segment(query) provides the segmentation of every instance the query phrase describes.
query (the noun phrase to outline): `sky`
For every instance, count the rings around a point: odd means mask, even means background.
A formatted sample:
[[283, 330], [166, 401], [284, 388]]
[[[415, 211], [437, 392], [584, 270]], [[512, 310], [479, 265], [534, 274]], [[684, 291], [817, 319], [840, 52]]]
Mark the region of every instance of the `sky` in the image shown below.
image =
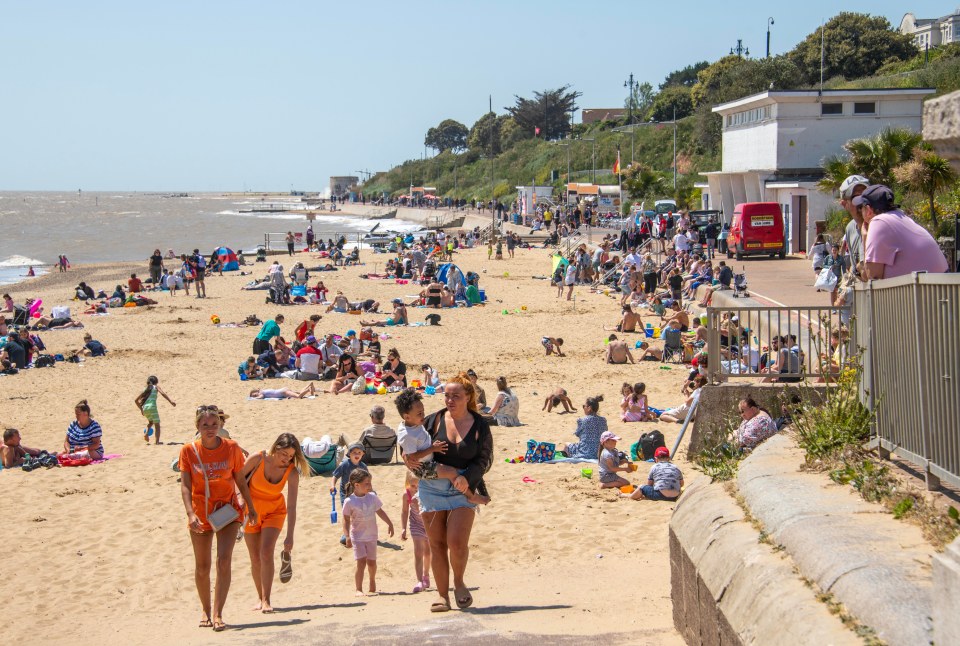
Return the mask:
[[[772, 16], [771, 53], [784, 53], [842, 9], [832, 0], [806, 0], [801, 6], [764, 2], [609, 0], [603, 3], [559, 0], [488, 0], [321, 2], [222, 0], [89, 1], [0, 0], [0, 190], [105, 190], [134, 191], [323, 190], [330, 175], [356, 175], [360, 170], [379, 171], [422, 156], [425, 131], [450, 117], [470, 126], [487, 111], [491, 94], [496, 113], [534, 91], [568, 85], [581, 93], [580, 108], [623, 106], [629, 74], [656, 87], [668, 73], [701, 60], [716, 61], [741, 39], [753, 57], [765, 54], [767, 18]], [[875, 0], [869, 6], [851, 5], [848, 10], [884, 15], [895, 28], [908, 10], [921, 18], [952, 14], [958, 0], [944, 2]]]

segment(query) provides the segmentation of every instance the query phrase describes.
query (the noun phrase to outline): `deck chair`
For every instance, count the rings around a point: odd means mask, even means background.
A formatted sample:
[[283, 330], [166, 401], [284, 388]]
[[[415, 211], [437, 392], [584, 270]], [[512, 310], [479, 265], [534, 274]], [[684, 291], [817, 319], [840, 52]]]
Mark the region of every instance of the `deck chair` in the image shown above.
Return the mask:
[[337, 468], [337, 445], [332, 445], [325, 455], [318, 458], [314, 458], [307, 456], [304, 456], [310, 468], [310, 476], [317, 476], [331, 473]]
[[683, 363], [684, 357], [684, 351], [682, 339], [682, 332], [678, 329], [667, 328], [662, 334], [664, 341], [664, 347], [662, 355], [662, 362], [668, 362]]
[[364, 448], [364, 455], [363, 460], [367, 465], [384, 464], [398, 461], [396, 460], [397, 447], [397, 436], [387, 438], [382, 438], [364, 437], [362, 444]]

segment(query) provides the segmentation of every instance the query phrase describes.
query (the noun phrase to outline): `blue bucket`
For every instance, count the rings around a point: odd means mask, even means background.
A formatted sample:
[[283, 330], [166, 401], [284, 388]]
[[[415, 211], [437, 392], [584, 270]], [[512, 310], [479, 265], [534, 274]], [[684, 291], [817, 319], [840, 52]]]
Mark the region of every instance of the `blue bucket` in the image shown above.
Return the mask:
[[485, 302], [487, 299], [486, 300], [485, 290], [483, 289], [478, 289], [479, 293], [481, 302]]

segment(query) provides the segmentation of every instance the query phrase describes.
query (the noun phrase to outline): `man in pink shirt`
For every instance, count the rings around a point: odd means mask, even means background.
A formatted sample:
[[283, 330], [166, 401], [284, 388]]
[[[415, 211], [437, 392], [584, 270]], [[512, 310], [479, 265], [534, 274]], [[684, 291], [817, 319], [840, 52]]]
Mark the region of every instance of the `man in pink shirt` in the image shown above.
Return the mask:
[[853, 205], [861, 207], [866, 229], [866, 237], [864, 258], [866, 279], [892, 278], [916, 272], [943, 273], [947, 271], [948, 264], [939, 246], [929, 232], [896, 207], [892, 190], [883, 185], [871, 185], [859, 196], [853, 198]]

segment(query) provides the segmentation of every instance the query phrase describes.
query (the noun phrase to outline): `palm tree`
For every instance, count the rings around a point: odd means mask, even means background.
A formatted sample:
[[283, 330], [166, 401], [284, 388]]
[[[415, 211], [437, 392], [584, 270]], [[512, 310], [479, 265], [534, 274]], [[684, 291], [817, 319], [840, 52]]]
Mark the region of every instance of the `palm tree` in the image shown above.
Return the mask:
[[636, 162], [626, 167], [622, 174], [623, 185], [631, 199], [643, 199], [649, 197], [657, 197], [668, 192], [664, 175], [648, 166], [640, 163]]
[[839, 156], [831, 156], [824, 159], [822, 163], [822, 168], [825, 174], [823, 178], [818, 182], [818, 188], [825, 193], [833, 193], [839, 190], [840, 186], [845, 178], [855, 173], [849, 160]]
[[913, 151], [913, 155], [909, 160], [893, 169], [893, 173], [898, 182], [908, 191], [925, 195], [929, 200], [930, 214], [935, 232], [939, 227], [939, 221], [936, 213], [935, 202], [936, 194], [950, 188], [959, 178], [947, 160], [921, 146], [917, 146]]
[[850, 166], [857, 172], [866, 176], [875, 184], [893, 185], [893, 168], [909, 160], [914, 148], [921, 144], [923, 136], [910, 130], [899, 128], [890, 128], [883, 131], [874, 137], [851, 140], [844, 147], [850, 155]]

